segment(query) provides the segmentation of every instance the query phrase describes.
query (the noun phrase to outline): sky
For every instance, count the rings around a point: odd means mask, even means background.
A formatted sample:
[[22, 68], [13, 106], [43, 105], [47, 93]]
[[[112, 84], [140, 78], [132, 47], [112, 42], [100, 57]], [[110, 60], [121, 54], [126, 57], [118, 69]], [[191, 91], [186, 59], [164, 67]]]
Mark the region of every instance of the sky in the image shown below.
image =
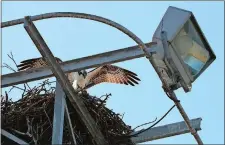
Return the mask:
[[[24, 17], [30, 14], [30, 16], [52, 12], [79, 12], [93, 14], [107, 18], [119, 23], [129, 29], [146, 43], [152, 41], [152, 36], [160, 21], [169, 6], [173, 6], [193, 12], [204, 34], [217, 57], [216, 59], [209, 67], [192, 85], [192, 91], [186, 94], [182, 89], [178, 89], [176, 93], [182, 104], [190, 119], [202, 117], [201, 131], [198, 132], [200, 136], [205, 144], [215, 143], [220, 144], [224, 143], [224, 2], [162, 2], [154, 2], [148, 1], [140, 2], [130, 1], [118, 2], [120, 1], [100, 2], [89, 1], [81, 2], [66, 1], [50, 2], [39, 1], [31, 2], [27, 1], [19, 2], [12, 1], [10, 2], [2, 2], [2, 22]], [[109, 108], [118, 113], [125, 113], [123, 120], [127, 124], [132, 126], [132, 128], [155, 119], [155, 117], [160, 118], [173, 104], [172, 100], [168, 99], [161, 87], [161, 82], [152, 66], [146, 58], [141, 58], [114, 64], [136, 72], [141, 80], [140, 84], [136, 87], [111, 84], [101, 84], [91, 88], [88, 92], [92, 95], [100, 96], [110, 92], [112, 95], [107, 104]], [[35, 22], [35, 24], [51, 50], [55, 56], [59, 57], [64, 61], [78, 58], [109, 51], [136, 45], [135, 42], [121, 32], [104, 24], [88, 20], [65, 18], [49, 19]], [[17, 64], [22, 60], [41, 56], [22, 25], [17, 26], [9, 27], [2, 29], [2, 63], [7, 63], [13, 66], [7, 56], [12, 50]], [[156, 144], [179, 144], [183, 143], [192, 144], [197, 144], [191, 133], [153, 141], [145, 143]], [[184, 121], [176, 107], [165, 119], [158, 124], [158, 126], [182, 121]], [[9, 95], [14, 96], [13, 100], [17, 100], [21, 96], [21, 92], [15, 91]], [[3, 69], [2, 74], [10, 73], [10, 71]], [[37, 82], [32, 82], [31, 85], [37, 84]], [[6, 88], [1, 91], [3, 92], [9, 88]]]

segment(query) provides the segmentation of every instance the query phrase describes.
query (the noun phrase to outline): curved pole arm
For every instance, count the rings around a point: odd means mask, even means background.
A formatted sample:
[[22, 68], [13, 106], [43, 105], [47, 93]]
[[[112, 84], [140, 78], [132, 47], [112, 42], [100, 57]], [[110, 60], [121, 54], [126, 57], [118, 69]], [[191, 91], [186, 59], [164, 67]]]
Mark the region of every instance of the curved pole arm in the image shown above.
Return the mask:
[[[49, 13], [32, 16], [29, 18], [33, 21], [35, 21], [39, 20], [52, 18], [63, 17], [79, 18], [92, 20], [107, 24], [121, 31], [127, 35], [131, 38], [138, 44], [139, 44], [141, 48], [142, 48], [146, 55], [150, 57], [150, 54], [146, 51], [147, 47], [145, 45], [141, 40], [141, 39], [136, 36], [136, 35], [126, 28], [119, 24], [115, 22], [105, 18], [99, 16], [88, 14], [83, 13], [69, 12], [52, 12], [54, 13]], [[22, 19], [11, 20], [13, 21], [2, 22], [1, 24], [1, 28], [7, 27], [15, 25], [22, 24], [24, 23], [24, 18], [20, 18]]]

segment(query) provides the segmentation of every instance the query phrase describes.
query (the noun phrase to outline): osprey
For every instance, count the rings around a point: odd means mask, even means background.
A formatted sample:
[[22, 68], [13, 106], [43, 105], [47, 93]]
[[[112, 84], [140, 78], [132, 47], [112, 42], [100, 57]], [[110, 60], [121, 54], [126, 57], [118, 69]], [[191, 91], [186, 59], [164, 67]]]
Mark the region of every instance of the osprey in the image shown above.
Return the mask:
[[[130, 71], [119, 67], [114, 65], [107, 64], [96, 68], [90, 71], [91, 72], [86, 72], [86, 70], [80, 70], [82, 71], [68, 73], [66, 74], [70, 82], [75, 90], [79, 88], [85, 90], [97, 84], [103, 83], [104, 82], [121, 84], [134, 86], [141, 80], [136, 76], [138, 75]], [[18, 71], [28, 70], [29, 69], [42, 67], [47, 66], [47, 62], [41, 57], [39, 58], [28, 59], [21, 62], [20, 63], [17, 67], [18, 67]], [[62, 60], [56, 57], [55, 58], [58, 63], [62, 63]]]

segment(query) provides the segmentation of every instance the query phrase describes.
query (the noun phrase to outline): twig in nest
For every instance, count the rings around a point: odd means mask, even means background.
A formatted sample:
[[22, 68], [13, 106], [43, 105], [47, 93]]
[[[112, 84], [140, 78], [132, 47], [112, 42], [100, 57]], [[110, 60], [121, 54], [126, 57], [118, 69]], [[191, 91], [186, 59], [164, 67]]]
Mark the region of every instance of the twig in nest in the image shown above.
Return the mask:
[[[16, 62], [12, 53], [11, 51], [9, 56], [9, 54], [6, 55], [13, 61], [13, 62], [15, 65], [18, 70], [18, 66]], [[7, 64], [5, 63], [4, 62], [2, 67], [5, 67], [14, 72], [18, 72], [17, 71]], [[27, 88], [31, 89], [29, 85], [27, 84], [29, 83], [24, 83], [29, 87]], [[24, 87], [24, 89], [25, 89], [25, 88]]]
[[[7, 54], [9, 58], [13, 61], [16, 66], [18, 65], [17, 64], [12, 53], [12, 51], [10, 52], [11, 56], [8, 54]], [[18, 68], [19, 67], [17, 67], [17, 68]]]
[[11, 130], [18, 134], [25, 136], [25, 135], [31, 137], [33, 136], [32, 131], [32, 123], [33, 119], [30, 121], [28, 116], [26, 116], [27, 128], [27, 132], [25, 133], [12, 128], [9, 129]]
[[99, 98], [102, 99], [100, 98], [107, 96], [105, 97], [111, 96], [111, 92], [110, 94], [103, 95]]
[[[5, 67], [11, 70], [11, 71], [13, 71], [13, 72], [18, 72], [10, 66], [8, 65], [9, 64], [3, 63], [3, 66], [2, 67]], [[13, 62], [16, 66], [18, 68], [15, 60], [14, 60], [12, 52], [10, 52], [10, 55], [8, 53], [7, 55]], [[11, 55], [11, 56], [10, 56]]]
[[49, 126], [43, 131], [42, 132], [40, 135], [40, 137], [51, 127]]
[[9, 69], [10, 70], [14, 72], [15, 72], [17, 71], [8, 65], [9, 64], [3, 63], [2, 68], [4, 68], [4, 67]]
[[26, 109], [23, 113], [24, 114], [31, 108], [41, 102], [45, 100], [46, 100], [46, 98], [42, 98], [42, 99], [38, 101], [30, 106], [28, 106], [30, 107]]
[[9, 92], [10, 92], [15, 88], [19, 89], [23, 91], [28, 92], [26, 89], [23, 89], [19, 87], [13, 85], [10, 89]]
[[[18, 70], [18, 66], [16, 62], [12, 53], [12, 51], [10, 52], [11, 56], [8, 54], [7, 53], [8, 56], [14, 63]], [[27, 84], [29, 83], [24, 83], [29, 87], [27, 88], [31, 89], [29, 85]]]
[[[104, 95], [105, 97], [104, 101], [103, 99], [102, 102], [98, 105], [97, 110], [101, 107], [102, 107], [102, 106], [106, 101], [109, 97], [110, 95], [111, 97], [111, 93], [109, 94]], [[100, 98], [103, 97], [102, 95]]]
[[38, 125], [37, 123], [36, 132], [36, 139], [38, 142], [39, 137], [38, 132]]
[[52, 125], [53, 126], [47, 113], [45, 109], [46, 107], [45, 101], [43, 104], [43, 109], [45, 114], [48, 119], [49, 123], [52, 129]]
[[9, 93], [16, 87], [12, 86], [9, 91]]
[[[32, 126], [31, 130], [33, 142], [36, 144], [34, 145], [37, 145], [38, 137], [38, 127], [37, 129], [37, 133], [35, 130], [33, 126]], [[35, 139], [35, 135], [36, 133], [36, 137]]]
[[125, 112], [121, 115], [121, 118], [122, 120], [125, 114]]
[[31, 87], [27, 84], [29, 83], [25, 83], [24, 85], [24, 89], [26, 84], [29, 89], [30, 91], [31, 89]]
[[28, 134], [17, 130], [12, 128], [9, 129], [16, 133], [24, 136], [26, 135], [30, 137], [30, 135], [28, 135]]
[[5, 96], [6, 97], [2, 96], [1, 101], [2, 103], [4, 99], [4, 105], [5, 105], [3, 109], [3, 113], [4, 111], [3, 115], [6, 111], [7, 113], [8, 105], [8, 94], [5, 90]]
[[5, 95], [6, 99], [5, 102], [8, 102], [8, 94], [5, 90]]
[[[36, 132], [33, 127], [33, 122], [34, 118], [30, 119], [32, 120], [30, 121], [28, 116], [26, 116], [27, 123], [28, 129], [26, 134], [30, 136], [31, 138], [32, 136], [33, 141], [35, 144], [36, 145], [37, 145], [37, 139], [35, 138], [35, 134]], [[36, 136], [38, 136], [37, 134]]]
[[24, 90], [22, 94], [22, 99], [23, 99], [25, 92], [30, 92], [26, 90], [26, 85], [24, 83]]
[[30, 137], [34, 136], [32, 134], [32, 123], [33, 119], [30, 121], [28, 116], [26, 116], [27, 126], [27, 133], [26, 134]]

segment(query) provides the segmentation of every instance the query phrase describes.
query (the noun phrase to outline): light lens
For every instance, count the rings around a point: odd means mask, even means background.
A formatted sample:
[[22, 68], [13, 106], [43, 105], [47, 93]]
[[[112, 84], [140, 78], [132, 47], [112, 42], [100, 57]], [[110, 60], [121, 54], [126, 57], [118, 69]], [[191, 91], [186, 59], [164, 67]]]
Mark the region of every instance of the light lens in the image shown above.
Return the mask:
[[175, 38], [172, 44], [173, 44], [183, 60], [190, 70], [191, 74], [194, 76], [198, 74], [207, 62], [209, 59], [209, 53], [205, 48], [200, 38], [197, 34], [196, 30], [194, 28], [193, 24], [189, 21], [188, 21], [181, 30]]
[[196, 75], [203, 67], [205, 64], [206, 63], [204, 63], [201, 61], [200, 61], [191, 55], [187, 55], [184, 59], [184, 61], [188, 66], [191, 71], [192, 76], [193, 75]]

